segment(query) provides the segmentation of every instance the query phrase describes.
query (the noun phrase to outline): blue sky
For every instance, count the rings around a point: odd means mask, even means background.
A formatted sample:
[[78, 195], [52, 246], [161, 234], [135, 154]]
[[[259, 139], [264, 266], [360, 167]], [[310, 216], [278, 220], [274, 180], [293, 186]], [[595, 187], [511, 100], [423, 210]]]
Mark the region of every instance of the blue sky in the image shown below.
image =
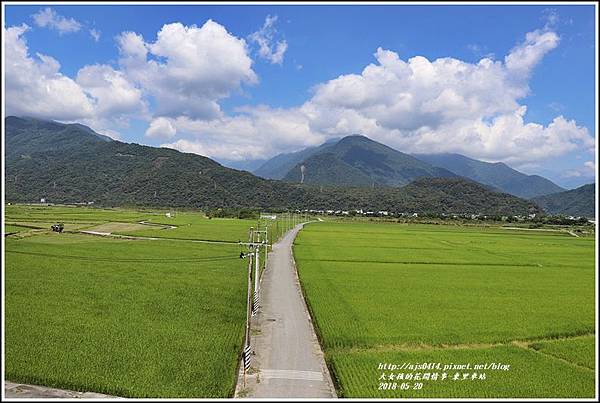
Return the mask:
[[[594, 6], [539, 5], [421, 6], [392, 5], [384, 6], [352, 5], [326, 6], [286, 5], [131, 5], [51, 5], [51, 11], [39, 18], [46, 5], [6, 5], [5, 28], [29, 26], [6, 37], [27, 54], [23, 62], [34, 75], [52, 76], [63, 94], [73, 90], [73, 106], [49, 93], [48, 105], [61, 104], [62, 109], [40, 104], [34, 112], [23, 94], [37, 94], [36, 88], [20, 88], [6, 94], [7, 112], [89, 124], [92, 128], [129, 142], [172, 147], [209, 156], [221, 161], [257, 160], [319, 143], [330, 137], [360, 132], [405, 152], [458, 152], [475, 158], [505, 162], [525, 172], [541, 174], [568, 188], [595, 180], [595, 135]], [[125, 64], [123, 31], [136, 34], [125, 39], [150, 50], [141, 64]], [[479, 63], [485, 57], [497, 65], [483, 70]], [[201, 42], [210, 27], [216, 41]], [[37, 53], [52, 57], [60, 66], [36, 57]], [[177, 62], [190, 61], [189, 70], [177, 68]], [[451, 58], [453, 65], [435, 62], [441, 58]], [[504, 58], [513, 52], [512, 70]], [[363, 70], [372, 63], [374, 74], [366, 75]], [[277, 60], [277, 45], [286, 47]], [[453, 79], [444, 84], [444, 75], [455, 75]], [[92, 29], [100, 36], [96, 42], [90, 33]], [[156, 74], [158, 84], [146, 78]], [[114, 99], [120, 93], [127, 102]], [[431, 70], [429, 77], [418, 72]], [[8, 65], [7, 88], [11, 77]], [[210, 18], [215, 25], [204, 25]], [[467, 104], [471, 112], [462, 112]], [[175, 87], [179, 93], [168, 94]]]

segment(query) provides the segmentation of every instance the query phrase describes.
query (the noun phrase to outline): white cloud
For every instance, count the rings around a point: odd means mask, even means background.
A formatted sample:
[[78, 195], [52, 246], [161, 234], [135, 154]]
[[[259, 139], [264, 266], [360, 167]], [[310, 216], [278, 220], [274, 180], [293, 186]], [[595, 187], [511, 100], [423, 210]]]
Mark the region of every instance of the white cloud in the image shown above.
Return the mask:
[[260, 29], [249, 36], [250, 40], [259, 46], [258, 53], [260, 57], [269, 61], [273, 64], [283, 64], [284, 55], [288, 47], [286, 40], [275, 41], [275, 38], [277, 31], [274, 26], [278, 18], [277, 16], [272, 16], [268, 15], [263, 25]]
[[36, 58], [31, 57], [28, 52], [26, 41], [23, 36], [29, 27], [24, 25], [10, 27], [4, 30], [5, 62], [5, 87], [6, 112], [10, 115], [23, 115], [61, 120], [72, 120], [85, 118], [93, 116], [93, 103], [75, 81], [60, 73], [60, 64], [52, 57], [38, 53]]
[[531, 72], [547, 52], [557, 47], [559, 42], [559, 37], [555, 32], [548, 30], [536, 30], [526, 34], [525, 41], [514, 48], [511, 51], [505, 58], [505, 64], [506, 68], [510, 73], [513, 78], [525, 80], [530, 76]]
[[[529, 80], [534, 69], [546, 53], [558, 46], [559, 38], [555, 32], [545, 29], [531, 32], [500, 61], [484, 57], [477, 62], [471, 63], [448, 57], [430, 60], [419, 55], [403, 60], [394, 51], [378, 48], [374, 54], [375, 61], [356, 74], [346, 74], [314, 86], [312, 95], [304, 104], [291, 108], [252, 106], [238, 108], [233, 115], [227, 115], [220, 109], [220, 102], [245, 85], [258, 82], [245, 41], [234, 36], [217, 23], [210, 20], [200, 27], [175, 23], [164, 25], [153, 42], [134, 32], [124, 32], [116, 38], [120, 49], [119, 69], [106, 65], [83, 66], [74, 80], [60, 73], [60, 64], [48, 55], [30, 56], [23, 35], [28, 26], [8, 27], [5, 36], [6, 64], [6, 104], [8, 113], [35, 116], [61, 120], [80, 120], [97, 130], [117, 136], [119, 128], [126, 128], [130, 116], [141, 116], [150, 122], [146, 134], [147, 138], [164, 139], [164, 146], [217, 158], [235, 160], [263, 158], [319, 144], [328, 138], [360, 133], [405, 152], [457, 152], [489, 161], [503, 161], [513, 165], [530, 167], [574, 151], [594, 152], [595, 140], [586, 129], [561, 114], [545, 125], [527, 121], [527, 107], [522, 101], [530, 93]], [[261, 31], [272, 28], [277, 18], [268, 16]], [[268, 38], [269, 57], [274, 57], [273, 36]]]
[[591, 181], [595, 178], [596, 170], [595, 161], [586, 161], [581, 168], [577, 169], [573, 169], [565, 171], [562, 176], [564, 178], [590, 178]]
[[95, 42], [99, 42], [101, 36], [101, 32], [98, 30], [94, 28], [93, 28], [89, 30], [90, 35], [94, 40]]
[[61, 73], [59, 62], [50, 56], [38, 53], [35, 58], [30, 56], [24, 34], [29, 28], [25, 25], [8, 27], [4, 32], [6, 59], [6, 88], [5, 93], [7, 114], [12, 115], [27, 116], [64, 121], [92, 122], [95, 130], [111, 130], [110, 126], [127, 126], [127, 115], [146, 115], [146, 106], [140, 90], [127, 80], [124, 74], [107, 65], [87, 65], [78, 71], [75, 81]]
[[48, 7], [32, 15], [34, 21], [37, 26], [56, 30], [61, 35], [67, 33], [76, 32], [80, 30], [83, 24], [72, 18], [67, 18], [58, 14], [51, 8]]
[[124, 32], [118, 38], [121, 56], [120, 63], [128, 77], [142, 86], [145, 91], [154, 97], [157, 103], [156, 115], [173, 117], [182, 115], [198, 119], [208, 119], [220, 117], [222, 113], [218, 102], [240, 88], [243, 83], [253, 84], [259, 80], [252, 69], [252, 61], [247, 52], [245, 41], [230, 34], [218, 23], [209, 20], [201, 27], [193, 26], [185, 26], [180, 23], [165, 24], [159, 32], [156, 41], [152, 43], [145, 42], [142, 36], [132, 32]]
[[168, 139], [174, 137], [176, 133], [176, 129], [168, 118], [160, 117], [159, 118], [153, 119], [145, 133], [146, 137], [157, 138], [166, 138]]
[[587, 161], [584, 163], [584, 167], [591, 171], [595, 173], [595, 163], [592, 161]]
[[187, 137], [163, 146], [175, 148], [181, 151], [199, 153], [206, 156], [231, 160], [255, 159], [285, 151], [293, 151], [300, 148], [322, 143], [326, 137], [311, 130], [309, 122], [303, 112], [298, 109], [274, 109], [264, 106], [248, 108], [242, 108], [236, 116], [229, 116], [209, 121], [193, 120], [183, 117], [175, 119], [178, 134]]
[[126, 79], [124, 74], [107, 65], [87, 65], [78, 71], [76, 81], [85, 92], [90, 95], [94, 101], [95, 107], [95, 114], [103, 116], [111, 116], [125, 114], [141, 113], [144, 109], [144, 103], [142, 100], [142, 92]]
[[474, 64], [448, 57], [431, 61], [419, 55], [403, 61], [395, 52], [378, 48], [375, 54], [376, 63], [369, 64], [360, 73], [343, 75], [316, 86], [312, 97], [299, 107], [287, 109], [244, 107], [239, 115], [195, 123], [192, 127], [178, 127], [178, 132], [185, 138], [171, 145], [180, 149], [199, 150], [210, 156], [229, 159], [269, 157], [278, 152], [287, 152], [318, 143], [326, 138], [361, 133], [405, 152], [457, 152], [489, 161], [502, 161], [518, 166], [527, 166], [577, 150], [593, 151], [595, 141], [586, 128], [560, 115], [547, 125], [526, 121], [527, 107], [519, 102], [529, 94], [528, 80], [534, 68], [546, 53], [558, 45], [558, 35], [554, 32], [537, 30], [527, 34], [525, 41], [514, 47], [502, 62], [484, 58]]

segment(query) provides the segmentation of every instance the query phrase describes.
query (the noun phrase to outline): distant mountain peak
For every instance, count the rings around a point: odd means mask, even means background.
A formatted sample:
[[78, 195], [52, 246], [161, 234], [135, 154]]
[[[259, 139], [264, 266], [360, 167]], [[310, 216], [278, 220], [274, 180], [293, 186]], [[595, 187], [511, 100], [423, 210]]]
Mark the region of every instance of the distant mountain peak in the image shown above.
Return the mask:
[[[297, 182], [301, 176], [299, 172], [303, 164], [306, 171], [305, 182], [320, 185], [341, 184], [360, 186], [366, 184], [388, 186], [402, 186], [419, 177], [449, 177], [456, 176], [447, 170], [435, 167], [431, 165], [360, 134], [352, 134], [341, 139], [336, 143], [321, 146], [306, 153], [296, 160], [296, 164], [285, 175], [282, 179], [293, 182]], [[327, 154], [327, 158], [314, 158], [318, 155]]]
[[526, 198], [530, 198], [542, 195], [564, 191], [564, 189], [549, 180], [538, 175], [528, 175], [514, 169], [502, 162], [485, 162], [470, 158], [460, 154], [450, 153], [442, 153], [438, 154], [413, 154], [413, 156], [432, 165], [444, 168], [456, 174], [496, 188], [507, 193]]

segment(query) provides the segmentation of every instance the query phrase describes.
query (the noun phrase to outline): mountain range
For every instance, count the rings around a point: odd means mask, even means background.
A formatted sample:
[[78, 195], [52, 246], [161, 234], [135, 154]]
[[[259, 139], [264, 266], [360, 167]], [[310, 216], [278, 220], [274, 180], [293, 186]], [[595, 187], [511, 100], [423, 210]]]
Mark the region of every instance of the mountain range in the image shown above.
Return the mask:
[[491, 163], [475, 160], [459, 154], [446, 153], [444, 154], [412, 154], [417, 158], [436, 166], [444, 168], [456, 174], [496, 188], [507, 193], [524, 198], [530, 198], [564, 191], [566, 190], [551, 181], [538, 175], [528, 175], [518, 171], [501, 162]]
[[[352, 166], [370, 178], [376, 178], [379, 186], [363, 186], [319, 185], [318, 182], [301, 184], [260, 178], [248, 172], [227, 168], [206, 157], [165, 148], [158, 148], [116, 141], [97, 133], [85, 126], [10, 116], [5, 119], [5, 198], [7, 202], [34, 202], [44, 198], [49, 202], [56, 203], [94, 201], [96, 205], [117, 206], [160, 206], [206, 208], [315, 209], [356, 209], [383, 210], [392, 212], [475, 213], [494, 215], [513, 215], [540, 212], [540, 208], [533, 203], [511, 195], [492, 191], [488, 187], [429, 165], [405, 154], [384, 164], [393, 168], [390, 174], [374, 163], [382, 150], [389, 151], [385, 146], [368, 147], [365, 152], [352, 147], [369, 139], [356, 136], [344, 141], [340, 140], [332, 150], [331, 155], [341, 167]], [[405, 186], [385, 186], [389, 184], [405, 184], [414, 176], [420, 176]], [[409, 165], [408, 174], [399, 170], [402, 163]], [[440, 178], [427, 177], [434, 174], [444, 176]]]
[[351, 135], [343, 138], [336, 142], [321, 146], [317, 150], [313, 150], [306, 159], [298, 163], [282, 178], [286, 181], [325, 185], [329, 184], [366, 186], [370, 185], [393, 186], [403, 186], [418, 178], [427, 177], [447, 178], [457, 176], [446, 169], [436, 167], [363, 136], [357, 135]]
[[338, 139], [332, 139], [316, 147], [309, 147], [296, 152], [279, 154], [266, 161], [258, 168], [252, 171], [256, 175], [268, 179], [283, 179], [288, 172], [297, 164], [314, 154], [316, 154], [325, 149], [330, 145], [339, 141], [341, 139], [337, 138]]
[[560, 192], [566, 190], [547, 179], [537, 175], [526, 175], [502, 163], [491, 163], [475, 160], [459, 154], [406, 154], [360, 135], [352, 135], [293, 153], [277, 155], [253, 172], [258, 176], [295, 182], [322, 184], [401, 186], [419, 177], [445, 177], [462, 176], [500, 191], [524, 198], [528, 198]]

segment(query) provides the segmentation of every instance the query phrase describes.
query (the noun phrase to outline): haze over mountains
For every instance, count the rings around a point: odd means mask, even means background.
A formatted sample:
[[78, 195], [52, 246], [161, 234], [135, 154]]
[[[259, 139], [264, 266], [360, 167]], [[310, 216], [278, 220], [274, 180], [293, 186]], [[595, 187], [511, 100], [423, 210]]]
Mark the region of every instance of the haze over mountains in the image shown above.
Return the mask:
[[[379, 152], [392, 150], [362, 137], [355, 136], [337, 143], [330, 153], [343, 169], [350, 165], [384, 184], [404, 184], [417, 175], [434, 174], [446, 177], [439, 178], [423, 177], [403, 187], [378, 186], [374, 187], [320, 186], [262, 179], [247, 172], [227, 168], [206, 157], [165, 148], [158, 148], [120, 142], [98, 134], [89, 128], [78, 124], [64, 124], [29, 118], [20, 118], [12, 116], [5, 119], [5, 196], [7, 202], [38, 202], [42, 197], [53, 203], [93, 201], [97, 204], [112, 206], [159, 206], [209, 208], [244, 207], [270, 209], [366, 209], [396, 212], [475, 213], [491, 215], [523, 215], [541, 211], [538, 206], [528, 201], [506, 194], [495, 192], [473, 181], [458, 177], [445, 170], [433, 167], [406, 154], [398, 155], [383, 167], [373, 163]], [[364, 143], [369, 144], [369, 148], [356, 150], [355, 145]], [[405, 173], [398, 169], [403, 163], [409, 168]]]
[[256, 175], [296, 182], [302, 181], [301, 168], [304, 164], [304, 183], [360, 185], [374, 185], [400, 186], [420, 177], [444, 177], [461, 176], [492, 187], [500, 191], [526, 198], [560, 192], [566, 190], [547, 179], [537, 175], [527, 175], [511, 168], [503, 163], [489, 163], [469, 158], [459, 154], [420, 154], [408, 155], [362, 136], [353, 135], [315, 147], [288, 154], [281, 154], [273, 158], [254, 171]]

